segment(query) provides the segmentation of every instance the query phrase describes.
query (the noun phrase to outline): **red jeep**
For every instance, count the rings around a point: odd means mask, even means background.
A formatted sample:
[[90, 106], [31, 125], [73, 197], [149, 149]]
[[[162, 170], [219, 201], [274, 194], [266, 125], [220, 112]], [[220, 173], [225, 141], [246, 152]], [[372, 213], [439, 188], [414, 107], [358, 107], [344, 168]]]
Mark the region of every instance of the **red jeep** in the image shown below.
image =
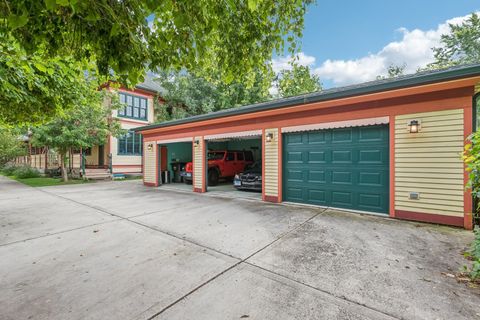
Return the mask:
[[[213, 186], [217, 185], [220, 178], [233, 178], [237, 174], [243, 172], [246, 166], [254, 162], [252, 151], [237, 151], [225, 150], [223, 151], [209, 151], [207, 155], [208, 161], [208, 185]], [[193, 169], [193, 162], [186, 163], [185, 170], [180, 174], [184, 179], [185, 183], [190, 184], [192, 183]]]

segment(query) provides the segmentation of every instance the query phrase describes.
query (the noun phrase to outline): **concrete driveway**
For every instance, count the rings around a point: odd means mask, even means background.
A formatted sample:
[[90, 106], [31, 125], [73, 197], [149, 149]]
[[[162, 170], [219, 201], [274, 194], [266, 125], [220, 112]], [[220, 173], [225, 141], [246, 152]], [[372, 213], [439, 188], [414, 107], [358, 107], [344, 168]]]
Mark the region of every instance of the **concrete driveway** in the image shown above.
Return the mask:
[[465, 262], [460, 254], [472, 239], [472, 234], [464, 230], [314, 208], [267, 204], [252, 200], [223, 198], [144, 187], [140, 181], [109, 182], [33, 189], [0, 176], [0, 319], [291, 319], [480, 319], [480, 295], [478, 289], [471, 289], [445, 274], [456, 273]]

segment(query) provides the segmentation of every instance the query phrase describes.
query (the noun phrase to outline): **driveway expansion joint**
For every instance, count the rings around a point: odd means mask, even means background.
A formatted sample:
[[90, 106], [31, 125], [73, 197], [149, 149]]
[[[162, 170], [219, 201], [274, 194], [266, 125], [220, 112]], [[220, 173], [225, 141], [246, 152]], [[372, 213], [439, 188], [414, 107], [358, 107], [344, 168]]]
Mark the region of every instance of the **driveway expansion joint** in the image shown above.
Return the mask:
[[[204, 282], [186, 294], [162, 309], [158, 312], [146, 319], [148, 320], [152, 320], [160, 315], [172, 307], [200, 289], [213, 281], [219, 277], [243, 263], [247, 263], [246, 261], [264, 250], [284, 237], [288, 234], [295, 231], [300, 228], [305, 224], [326, 211], [326, 209], [316, 213], [298, 225], [291, 229], [286, 231], [278, 236], [272, 241], [268, 243], [268, 244], [257, 250], [248, 256], [242, 259], [236, 263]], [[300, 284], [302, 283], [296, 282]]]

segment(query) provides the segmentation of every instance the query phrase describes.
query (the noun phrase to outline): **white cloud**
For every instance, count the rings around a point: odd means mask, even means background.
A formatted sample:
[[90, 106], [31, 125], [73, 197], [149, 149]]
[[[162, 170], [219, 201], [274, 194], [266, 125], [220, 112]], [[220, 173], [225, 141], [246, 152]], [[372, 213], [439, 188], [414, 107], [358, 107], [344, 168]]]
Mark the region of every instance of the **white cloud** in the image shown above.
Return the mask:
[[[281, 71], [282, 70], [291, 70], [292, 66], [291, 67], [291, 63], [294, 59], [290, 56], [286, 57], [279, 57], [272, 60], [272, 67], [274, 72], [277, 73]], [[312, 56], [307, 55], [302, 52], [300, 52], [297, 57], [296, 63], [303, 66], [313, 66], [315, 63], [316, 58]]]
[[349, 60], [326, 60], [318, 67], [313, 71], [320, 76], [321, 80], [328, 80], [332, 82], [336, 85], [345, 85], [373, 80], [379, 75], [385, 75], [389, 65], [401, 65], [406, 64], [406, 73], [414, 73], [419, 67], [423, 67], [434, 60], [432, 48], [440, 45], [440, 38], [442, 34], [448, 33], [449, 29], [448, 24], [459, 24], [468, 18], [469, 14], [467, 16], [452, 18], [441, 24], [434, 30], [430, 30], [424, 31], [419, 29], [409, 30], [403, 27], [397, 30], [402, 33], [402, 39], [388, 44], [380, 51], [357, 59]]

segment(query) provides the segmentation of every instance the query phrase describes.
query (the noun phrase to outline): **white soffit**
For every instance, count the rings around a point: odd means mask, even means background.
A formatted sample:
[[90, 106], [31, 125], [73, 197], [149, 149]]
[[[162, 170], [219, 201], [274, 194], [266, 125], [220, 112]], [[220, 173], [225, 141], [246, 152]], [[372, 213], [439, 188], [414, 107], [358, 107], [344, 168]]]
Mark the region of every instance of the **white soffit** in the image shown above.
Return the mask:
[[308, 131], [327, 129], [338, 128], [352, 127], [359, 126], [365, 126], [385, 124], [389, 124], [389, 116], [379, 117], [373, 118], [361, 119], [342, 121], [323, 123], [304, 125], [294, 126], [288, 127], [284, 127], [281, 129], [282, 133]]
[[261, 136], [262, 134], [262, 130], [254, 130], [250, 131], [246, 131], [229, 133], [225, 133], [213, 135], [208, 135], [204, 136], [204, 139], [211, 140], [221, 139], [232, 138], [244, 137], [255, 136]]
[[157, 144], [166, 144], [170, 143], [185, 142], [191, 142], [193, 141], [193, 137], [185, 137], [183, 138], [172, 139], [160, 140], [156, 140]]

